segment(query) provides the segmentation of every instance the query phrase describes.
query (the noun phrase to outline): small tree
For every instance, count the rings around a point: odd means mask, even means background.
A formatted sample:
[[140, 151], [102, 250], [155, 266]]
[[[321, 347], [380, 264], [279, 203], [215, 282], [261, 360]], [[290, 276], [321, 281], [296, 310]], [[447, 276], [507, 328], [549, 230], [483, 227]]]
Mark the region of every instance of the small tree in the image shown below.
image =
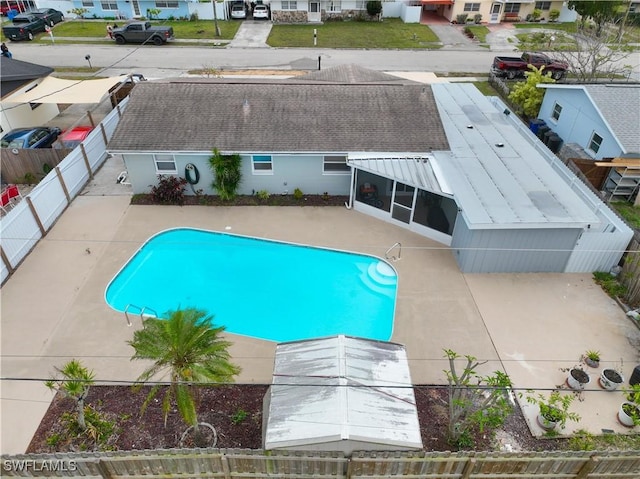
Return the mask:
[[[182, 310], [168, 311], [165, 315], [168, 319], [150, 318], [144, 320], [142, 329], [135, 332], [133, 340], [128, 342], [135, 350], [132, 360], [150, 360], [154, 362], [139, 376], [138, 381], [145, 382], [158, 375], [164, 373], [169, 375], [170, 384], [165, 393], [162, 403], [165, 425], [174, 401], [184, 422], [198, 431], [198, 423], [196, 405], [192, 389], [194, 383], [232, 382], [235, 375], [239, 374], [240, 368], [229, 361], [230, 357], [228, 350], [231, 343], [220, 338], [225, 327], [214, 327], [213, 318], [204, 311], [192, 308]], [[145, 411], [151, 401], [159, 391], [161, 385], [154, 385], [143, 404], [141, 414]]]
[[85, 418], [85, 401], [89, 391], [90, 386], [94, 383], [94, 372], [89, 370], [81, 364], [79, 360], [73, 359], [67, 363], [61, 368], [55, 368], [57, 372], [63, 378], [53, 378], [44, 384], [51, 390], [57, 391], [68, 397], [73, 398], [76, 402], [76, 410], [78, 427], [83, 431], [87, 429]]
[[147, 9], [147, 15], [150, 20], [154, 19], [154, 17], [157, 18], [161, 12], [161, 9], [155, 8], [151, 8]]
[[86, 8], [81, 8], [77, 7], [79, 8], [74, 8], [69, 11], [68, 13], [71, 13], [75, 15], [81, 19], [84, 19], [84, 15], [85, 15], [90, 11]]
[[561, 12], [559, 11], [561, 10], [553, 9], [549, 11], [549, 20], [553, 22], [555, 22], [559, 17]]
[[212, 155], [209, 159], [210, 166], [215, 176], [212, 187], [217, 190], [218, 194], [222, 200], [226, 201], [235, 198], [242, 176], [240, 168], [241, 164], [241, 158], [239, 154], [223, 155], [215, 148]]
[[366, 3], [366, 5], [367, 13], [372, 17], [380, 15], [382, 11], [382, 2], [378, 0], [371, 0]]
[[544, 95], [544, 90], [536, 87], [540, 83], [555, 83], [555, 79], [551, 78], [550, 73], [543, 74], [544, 64], [539, 69], [532, 65], [527, 65], [531, 71], [525, 73], [526, 79], [524, 82], [518, 82], [514, 87], [508, 98], [515, 104], [520, 107], [525, 116], [529, 118], [533, 118], [537, 117]]
[[503, 424], [505, 419], [512, 412], [512, 404], [510, 400], [510, 388], [512, 384], [508, 375], [500, 371], [496, 371], [490, 376], [480, 376], [475, 369], [487, 361], [481, 362], [474, 357], [469, 355], [464, 356], [466, 364], [461, 374], [457, 372], [456, 361], [462, 357], [450, 349], [444, 349], [445, 355], [449, 362], [449, 370], [444, 371], [448, 379], [449, 403], [449, 421], [448, 434], [450, 443], [460, 446], [472, 446], [471, 433], [476, 430], [482, 432], [486, 429], [493, 429]]

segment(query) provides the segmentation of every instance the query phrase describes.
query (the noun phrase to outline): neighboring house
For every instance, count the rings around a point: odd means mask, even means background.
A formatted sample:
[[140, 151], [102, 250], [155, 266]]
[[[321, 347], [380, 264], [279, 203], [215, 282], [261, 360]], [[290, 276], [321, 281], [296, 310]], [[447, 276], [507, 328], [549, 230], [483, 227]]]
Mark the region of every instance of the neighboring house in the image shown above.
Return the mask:
[[636, 84], [583, 85], [545, 84], [539, 86], [546, 90], [538, 117], [543, 120], [555, 133], [559, 135], [565, 144], [578, 144], [594, 161], [605, 158], [618, 157], [624, 154], [640, 153], [640, 85]]
[[11, 99], [36, 88], [40, 82], [54, 71], [52, 68], [5, 57], [0, 57], [0, 69], [2, 73], [0, 77], [1, 95], [0, 134], [16, 128], [44, 125], [59, 114], [58, 104], [49, 104], [36, 102], [28, 103], [13, 103]]
[[268, 450], [309, 451], [339, 451], [349, 457], [354, 451], [368, 450], [387, 451], [418, 450], [423, 448], [416, 404], [405, 347], [400, 344], [339, 335], [332, 337], [281, 343], [276, 346], [273, 380], [263, 402], [263, 449]]
[[511, 115], [504, 115], [502, 105], [495, 106], [471, 84], [419, 84], [351, 65], [314, 72], [294, 79], [273, 81], [259, 80], [189, 79], [140, 83], [130, 96], [130, 102], [108, 146], [109, 152], [123, 157], [134, 193], [148, 193], [160, 174], [187, 177], [187, 166], [197, 168], [199, 180], [192, 190], [215, 195], [211, 185], [214, 178], [208, 161], [215, 147], [224, 154], [241, 154], [243, 179], [238, 194], [253, 194], [263, 189], [272, 194], [292, 194], [297, 187], [307, 194], [349, 195], [352, 208], [451, 246], [462, 272], [568, 272], [608, 270], [617, 264], [632, 235], [631, 230], [575, 177], [557, 158]]

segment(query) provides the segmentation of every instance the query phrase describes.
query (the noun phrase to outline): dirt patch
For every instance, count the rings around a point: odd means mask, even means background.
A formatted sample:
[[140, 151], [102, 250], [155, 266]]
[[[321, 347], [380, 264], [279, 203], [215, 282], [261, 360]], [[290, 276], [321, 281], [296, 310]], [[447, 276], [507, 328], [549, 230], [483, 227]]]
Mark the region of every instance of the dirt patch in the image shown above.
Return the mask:
[[[93, 386], [89, 392], [88, 402], [109, 419], [115, 422], [115, 431], [102, 448], [118, 450], [169, 448], [178, 447], [180, 439], [187, 428], [176, 410], [172, 410], [164, 424], [161, 404], [163, 390], [151, 403], [143, 417], [139, 412], [150, 388], [144, 387], [138, 392], [134, 392], [130, 386]], [[268, 387], [264, 385], [234, 385], [230, 386], [203, 387], [198, 389], [199, 421], [215, 426], [217, 437], [217, 448], [242, 448], [259, 449], [262, 445], [262, 403]], [[426, 451], [447, 451], [456, 450], [447, 442], [448, 408], [446, 388], [429, 386], [415, 386], [415, 394], [423, 446]], [[496, 435], [478, 432], [474, 437], [476, 450], [486, 451], [495, 450], [517, 451], [526, 450], [551, 450], [559, 448], [564, 440], [539, 440], [532, 437], [520, 412], [517, 408]], [[61, 440], [54, 440], [65, 430], [60, 418], [64, 412], [73, 413], [74, 403], [58, 394], [54, 399], [33, 438], [27, 452], [32, 453], [59, 452], [84, 449], [95, 449], [92, 444], [74, 444]]]

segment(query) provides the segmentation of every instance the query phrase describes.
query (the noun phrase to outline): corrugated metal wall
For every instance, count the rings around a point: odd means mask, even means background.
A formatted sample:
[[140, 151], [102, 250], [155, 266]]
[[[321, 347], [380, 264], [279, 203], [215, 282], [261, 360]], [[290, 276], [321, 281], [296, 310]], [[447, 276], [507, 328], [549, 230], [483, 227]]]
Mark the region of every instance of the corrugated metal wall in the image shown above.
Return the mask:
[[503, 273], [526, 272], [564, 272], [581, 229], [501, 229], [469, 230], [465, 222], [459, 219], [456, 223], [451, 246], [454, 255], [462, 272], [467, 273]]

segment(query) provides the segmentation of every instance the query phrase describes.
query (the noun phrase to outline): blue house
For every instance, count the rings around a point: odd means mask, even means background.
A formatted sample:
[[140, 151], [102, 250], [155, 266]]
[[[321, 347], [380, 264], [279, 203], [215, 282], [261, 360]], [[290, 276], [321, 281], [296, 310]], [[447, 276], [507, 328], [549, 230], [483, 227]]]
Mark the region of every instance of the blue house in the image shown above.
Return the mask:
[[84, 8], [88, 10], [84, 17], [88, 17], [127, 19], [145, 17], [149, 18], [148, 9], [159, 9], [161, 12], [153, 17], [158, 19], [179, 18], [188, 18], [192, 12], [189, 7], [189, 3], [194, 3], [183, 0], [73, 0], [72, 4], [72, 8]]
[[580, 85], [546, 84], [538, 86], [546, 90], [538, 117], [543, 120], [566, 144], [578, 144], [588, 156], [596, 160], [640, 152], [640, 85], [634, 84]]

